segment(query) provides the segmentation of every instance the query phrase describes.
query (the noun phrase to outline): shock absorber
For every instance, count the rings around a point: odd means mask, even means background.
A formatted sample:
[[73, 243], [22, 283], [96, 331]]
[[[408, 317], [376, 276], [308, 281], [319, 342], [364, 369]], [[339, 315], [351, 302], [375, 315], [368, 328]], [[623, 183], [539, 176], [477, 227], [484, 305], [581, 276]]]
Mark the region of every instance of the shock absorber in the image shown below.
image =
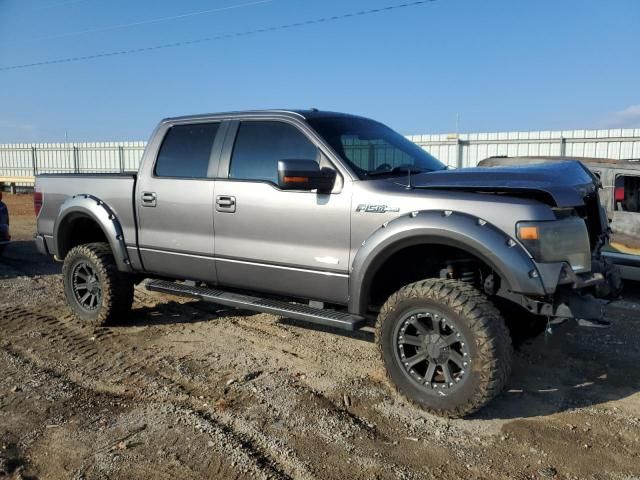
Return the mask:
[[440, 277], [442, 278], [455, 279], [472, 284], [476, 282], [477, 276], [476, 272], [473, 268], [473, 264], [467, 261], [452, 261], [447, 264], [445, 268], [440, 271]]
[[471, 284], [475, 283], [476, 277], [476, 273], [473, 271], [467, 270], [469, 271], [464, 271], [460, 272], [460, 274], [459, 279], [467, 283], [471, 283]]

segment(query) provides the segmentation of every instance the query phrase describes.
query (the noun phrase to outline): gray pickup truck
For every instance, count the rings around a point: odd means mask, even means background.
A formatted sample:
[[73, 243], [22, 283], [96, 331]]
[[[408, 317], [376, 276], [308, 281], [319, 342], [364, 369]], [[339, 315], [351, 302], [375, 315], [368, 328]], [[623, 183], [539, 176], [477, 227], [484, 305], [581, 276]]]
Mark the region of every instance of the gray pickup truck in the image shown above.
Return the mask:
[[607, 219], [599, 202], [596, 178], [578, 162], [517, 168], [449, 170], [437, 159], [381, 123], [357, 116], [312, 110], [304, 111], [262, 111], [181, 117], [162, 120], [150, 139], [137, 174], [108, 175], [38, 175], [34, 200], [39, 210], [36, 239], [39, 251], [63, 261], [63, 282], [68, 303], [78, 319], [96, 326], [123, 319], [132, 304], [134, 284], [148, 278], [148, 289], [350, 330], [375, 323], [376, 338], [390, 381], [405, 396], [427, 410], [446, 416], [463, 416], [481, 408], [501, 391], [510, 371], [512, 344], [504, 313], [511, 324], [534, 314], [546, 321], [575, 318], [588, 325], [603, 325], [603, 300], [617, 290], [611, 269], [599, 253], [608, 240]]

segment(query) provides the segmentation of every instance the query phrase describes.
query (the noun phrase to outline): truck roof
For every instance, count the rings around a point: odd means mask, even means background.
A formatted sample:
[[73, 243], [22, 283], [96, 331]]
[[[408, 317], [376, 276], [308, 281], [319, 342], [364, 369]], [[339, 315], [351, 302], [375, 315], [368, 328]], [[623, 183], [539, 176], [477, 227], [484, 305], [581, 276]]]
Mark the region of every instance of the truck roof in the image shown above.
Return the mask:
[[301, 118], [306, 120], [316, 118], [333, 118], [338, 117], [365, 118], [360, 116], [338, 112], [326, 111], [315, 109], [268, 109], [266, 110], [258, 110], [236, 111], [214, 113], [189, 115], [165, 118], [161, 122], [170, 122], [192, 120], [227, 118], [239, 118], [253, 116], [270, 116], [274, 115], [289, 117]]

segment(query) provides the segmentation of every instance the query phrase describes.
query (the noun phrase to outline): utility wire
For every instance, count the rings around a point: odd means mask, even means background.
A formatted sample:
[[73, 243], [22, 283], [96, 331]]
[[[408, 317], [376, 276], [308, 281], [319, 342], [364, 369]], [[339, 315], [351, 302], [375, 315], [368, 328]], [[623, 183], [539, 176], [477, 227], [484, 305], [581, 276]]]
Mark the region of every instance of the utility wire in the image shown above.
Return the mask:
[[39, 37], [20, 41], [5, 43], [3, 46], [32, 43], [89, 34], [139, 26], [196, 16], [218, 12], [248, 7], [272, 2], [276, 0], [258, 0], [250, 2], [205, 10], [164, 17], [150, 19], [134, 22], [90, 29], [64, 33], [56, 35]]
[[32, 63], [0, 66], [0, 72], [56, 64], [78, 62], [95, 59], [131, 54], [185, 46], [228, 39], [286, 30], [312, 25], [327, 23], [339, 20], [387, 12], [404, 8], [413, 7], [435, 2], [437, 0], [418, 0], [372, 9], [326, 17], [317, 18], [304, 21], [263, 28], [220, 35], [145, 47], [134, 48], [125, 50], [105, 52], [88, 55], [46, 60]]

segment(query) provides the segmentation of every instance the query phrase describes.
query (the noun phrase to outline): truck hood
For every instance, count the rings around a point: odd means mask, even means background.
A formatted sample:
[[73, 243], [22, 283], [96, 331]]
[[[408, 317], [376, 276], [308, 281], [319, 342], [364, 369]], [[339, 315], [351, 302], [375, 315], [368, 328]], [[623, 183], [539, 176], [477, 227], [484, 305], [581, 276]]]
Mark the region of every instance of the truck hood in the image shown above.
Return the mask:
[[[503, 194], [535, 198], [553, 206], [562, 207], [573, 207], [583, 205], [585, 196], [597, 191], [597, 180], [579, 161], [568, 161], [555, 163], [504, 167], [480, 168], [468, 168], [456, 170], [449, 170], [413, 175], [411, 179], [412, 188], [421, 189], [436, 189]], [[393, 181], [398, 182], [397, 176]]]

